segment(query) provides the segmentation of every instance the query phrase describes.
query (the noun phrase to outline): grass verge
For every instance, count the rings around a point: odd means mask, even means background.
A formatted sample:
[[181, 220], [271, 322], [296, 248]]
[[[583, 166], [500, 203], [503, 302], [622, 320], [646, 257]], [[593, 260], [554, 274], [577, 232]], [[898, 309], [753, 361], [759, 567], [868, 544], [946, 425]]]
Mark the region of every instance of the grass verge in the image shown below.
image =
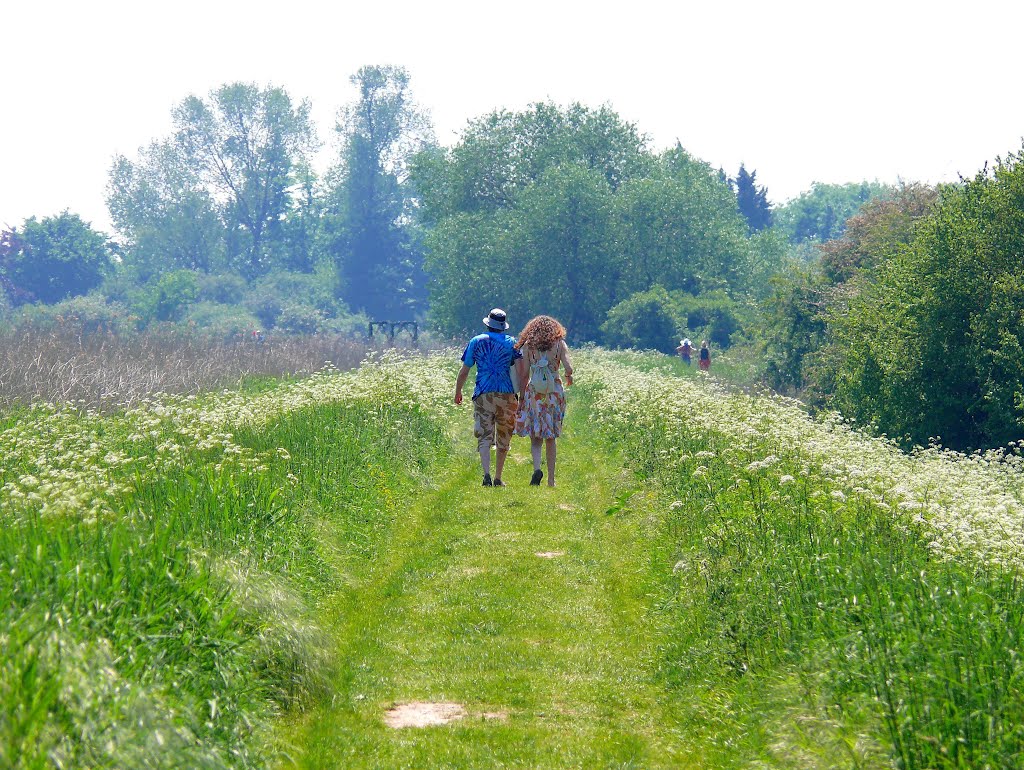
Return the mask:
[[[447, 446], [436, 420], [402, 395], [404, 386], [390, 380], [383, 367], [356, 375], [326, 375], [317, 383], [285, 386], [298, 389], [342, 387], [335, 397], [264, 412], [262, 421], [230, 425], [216, 397], [197, 406], [157, 404], [146, 412], [107, 417], [48, 409], [24, 413], [0, 435], [5, 450], [0, 535], [0, 592], [5, 598], [0, 627], [0, 765], [7, 767], [264, 767], [277, 756], [265, 729], [275, 716], [327, 698], [336, 662], [318, 615], [318, 602], [338, 588], [340, 561], [372, 558], [365, 546], [375, 529], [386, 528], [397, 491], [413, 484], [421, 461]], [[79, 508], [70, 490], [85, 487], [91, 507]], [[343, 496], [324, 495], [326, 481]]]
[[[618, 446], [641, 477], [662, 490], [678, 552], [664, 611], [668, 641], [663, 649], [665, 683], [702, 707], [705, 743], [723, 746], [716, 761], [726, 765], [736, 753], [722, 735], [745, 735], [750, 761], [780, 766], [896, 766], [907, 768], [1016, 766], [1024, 750], [1024, 700], [1018, 686], [1024, 670], [1017, 651], [1024, 624], [1024, 593], [1017, 568], [970, 546], [984, 531], [954, 541], [934, 525], [966, 512], [942, 508], [951, 497], [940, 489], [931, 501], [920, 502], [874, 492], [897, 487], [881, 466], [872, 475], [840, 465], [847, 437], [839, 430], [815, 449], [772, 430], [780, 421], [769, 400], [749, 411], [735, 398], [730, 412], [644, 361], [644, 378], [604, 365], [605, 389], [595, 415], [607, 441]], [[976, 473], [979, 486], [988, 472], [1004, 481], [1003, 501], [1018, 486], [1012, 457], [1006, 466]], [[905, 458], [893, 448], [890, 473], [915, 462], [923, 475], [934, 457]], [[776, 717], [781, 713], [797, 714], [810, 731], [793, 731]], [[974, 459], [946, 457], [952, 478]]]

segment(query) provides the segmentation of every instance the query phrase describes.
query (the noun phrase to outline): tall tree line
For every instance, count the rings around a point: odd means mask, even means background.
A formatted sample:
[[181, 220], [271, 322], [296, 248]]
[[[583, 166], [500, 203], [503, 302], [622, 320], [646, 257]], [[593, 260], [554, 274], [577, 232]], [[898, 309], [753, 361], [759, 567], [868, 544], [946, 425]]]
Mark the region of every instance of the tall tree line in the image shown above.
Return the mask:
[[[455, 333], [479, 326], [479, 305], [502, 304], [519, 318], [545, 312], [560, 316], [578, 339], [601, 340], [601, 327], [613, 307], [655, 284], [694, 294], [720, 289], [742, 295], [750, 256], [746, 228], [731, 191], [708, 166], [689, 155], [681, 146], [659, 153], [651, 150], [645, 137], [610, 109], [537, 103], [520, 112], [498, 110], [471, 123], [453, 148], [425, 151], [414, 162], [412, 178], [421, 197], [422, 215], [429, 226], [427, 267], [432, 279], [431, 317], [440, 328]], [[666, 327], [664, 335], [670, 339], [678, 330]]]
[[319, 146], [306, 101], [295, 103], [282, 88], [242, 83], [228, 84], [203, 97], [189, 96], [173, 110], [173, 135], [141, 149], [136, 158], [116, 157], [111, 168], [107, 200], [115, 227], [126, 243], [123, 267], [138, 280], [149, 281], [170, 270], [181, 269], [213, 274], [232, 273], [252, 282], [276, 271], [311, 273], [320, 267], [331, 273], [332, 292], [352, 309], [376, 315], [408, 315], [420, 312], [425, 297], [421, 250], [413, 219], [407, 169], [410, 155], [431, 138], [427, 116], [411, 101], [408, 73], [399, 67], [364, 67], [351, 77], [358, 98], [340, 111], [336, 129], [341, 150], [331, 170], [321, 179], [312, 171], [312, 154]]

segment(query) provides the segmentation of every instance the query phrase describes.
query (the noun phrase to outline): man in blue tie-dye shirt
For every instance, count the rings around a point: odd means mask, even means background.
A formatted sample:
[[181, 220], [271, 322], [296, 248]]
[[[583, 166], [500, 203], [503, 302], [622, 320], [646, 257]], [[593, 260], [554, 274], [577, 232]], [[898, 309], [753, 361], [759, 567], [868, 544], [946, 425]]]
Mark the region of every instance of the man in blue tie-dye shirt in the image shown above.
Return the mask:
[[[476, 365], [477, 372], [473, 396], [474, 410], [474, 434], [477, 438], [483, 472], [483, 486], [503, 486], [502, 472], [513, 432], [518, 402], [511, 376], [511, 365], [523, 355], [514, 347], [516, 339], [504, 332], [509, 328], [505, 311], [495, 308], [482, 320], [488, 331], [471, 339], [461, 358], [463, 365], [458, 375], [454, 400], [457, 405], [463, 402], [462, 392], [471, 368]], [[491, 462], [490, 447], [493, 443], [496, 448], [495, 472], [493, 481], [490, 474]]]

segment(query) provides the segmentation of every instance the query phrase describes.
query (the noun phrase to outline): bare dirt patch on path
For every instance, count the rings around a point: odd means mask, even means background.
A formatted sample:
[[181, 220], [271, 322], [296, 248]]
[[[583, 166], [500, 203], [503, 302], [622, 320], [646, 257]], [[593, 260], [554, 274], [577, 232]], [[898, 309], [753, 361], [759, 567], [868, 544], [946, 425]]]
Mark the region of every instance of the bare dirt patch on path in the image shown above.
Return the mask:
[[565, 551], [546, 551], [542, 552], [536, 552], [535, 556], [542, 558], [549, 559], [553, 559], [565, 555]]
[[389, 727], [397, 729], [412, 727], [420, 728], [424, 727], [444, 725], [466, 717], [467, 713], [465, 709], [461, 704], [449, 702], [414, 702], [397, 705], [385, 713], [384, 720]]

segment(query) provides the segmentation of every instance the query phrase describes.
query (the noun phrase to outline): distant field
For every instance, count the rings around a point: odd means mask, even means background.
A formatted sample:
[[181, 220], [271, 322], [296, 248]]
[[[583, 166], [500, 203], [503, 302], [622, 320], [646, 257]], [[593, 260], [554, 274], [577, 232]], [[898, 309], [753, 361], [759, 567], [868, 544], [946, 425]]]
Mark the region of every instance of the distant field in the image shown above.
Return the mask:
[[[838, 418], [813, 419], [794, 401], [741, 394], [662, 355], [581, 351], [555, 490], [529, 488], [529, 447], [515, 443], [504, 489], [481, 489], [467, 409], [450, 404], [457, 357], [384, 354], [351, 371], [331, 370], [289, 381], [245, 380], [240, 387], [210, 393], [201, 376], [179, 396], [151, 396], [141, 376], [131, 397], [88, 406], [18, 405], [0, 415], [0, 591], [7, 597], [0, 620], [0, 765], [14, 767], [946, 767], [1017, 766], [1024, 746], [1019, 643], [1024, 605], [1019, 575], [1024, 559], [1024, 463], [1017, 448], [965, 457], [934, 447], [911, 454], [852, 430]], [[397, 727], [408, 713], [435, 726]], [[215, 377], [239, 377], [225, 364]]]
[[[247, 380], [261, 377], [278, 378], [307, 376], [328, 366], [342, 371], [352, 369], [369, 355], [385, 349], [380, 345], [339, 335], [267, 335], [260, 344], [249, 338], [230, 341], [212, 339], [200, 333], [190, 336], [177, 331], [150, 331], [124, 336], [101, 332], [71, 334], [64, 330], [49, 331], [28, 327], [15, 331], [0, 331], [0, 409], [40, 401], [71, 403], [90, 408], [108, 409], [129, 407], [154, 394], [196, 394], [225, 387], [237, 388]], [[406, 341], [406, 350], [429, 350]]]

